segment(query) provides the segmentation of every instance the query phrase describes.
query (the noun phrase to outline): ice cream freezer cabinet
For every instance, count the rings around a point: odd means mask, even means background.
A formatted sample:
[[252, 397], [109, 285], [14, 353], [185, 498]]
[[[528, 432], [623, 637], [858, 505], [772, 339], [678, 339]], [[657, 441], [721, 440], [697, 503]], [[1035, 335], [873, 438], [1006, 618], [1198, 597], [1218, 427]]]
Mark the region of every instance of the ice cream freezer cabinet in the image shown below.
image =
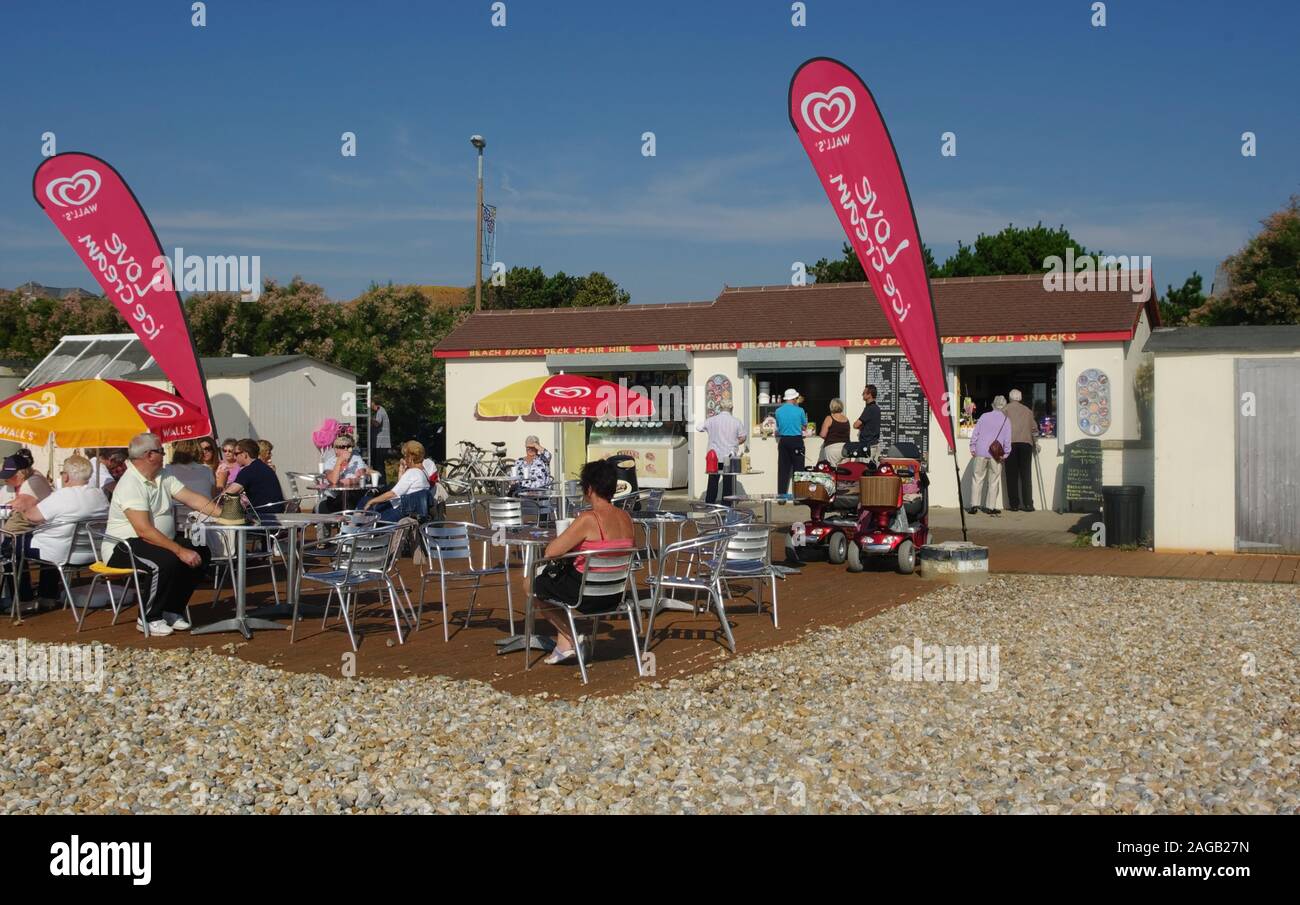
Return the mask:
[[638, 486], [645, 488], [675, 488], [688, 486], [689, 450], [680, 424], [652, 421], [635, 422], [597, 420], [592, 426], [587, 449], [588, 460], [603, 459], [617, 454], [630, 456], [635, 462]]

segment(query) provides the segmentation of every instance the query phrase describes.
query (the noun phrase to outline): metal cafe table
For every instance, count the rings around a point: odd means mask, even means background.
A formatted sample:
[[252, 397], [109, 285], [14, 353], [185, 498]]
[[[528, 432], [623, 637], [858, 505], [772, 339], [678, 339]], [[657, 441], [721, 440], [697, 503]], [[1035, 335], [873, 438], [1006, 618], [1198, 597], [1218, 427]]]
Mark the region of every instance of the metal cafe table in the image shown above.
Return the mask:
[[273, 524], [224, 525], [212, 520], [204, 520], [197, 523], [202, 533], [215, 532], [225, 535], [222, 542], [235, 545], [235, 568], [232, 573], [236, 599], [236, 612], [234, 617], [206, 625], [193, 627], [190, 631], [191, 635], [236, 631], [240, 632], [246, 640], [251, 640], [253, 630], [285, 630], [285, 626], [246, 612], [246, 598], [247, 582], [246, 577], [248, 540], [250, 535], [260, 534], [265, 535], [279, 527]]
[[[686, 513], [667, 510], [657, 511], [633, 511], [629, 513], [635, 524], [640, 524], [647, 535], [647, 553], [653, 552], [654, 557], [658, 558], [660, 552], [664, 548], [666, 540], [666, 530], [669, 525], [677, 525], [677, 541], [681, 540], [685, 525], [693, 521]], [[649, 543], [649, 532], [652, 525], [656, 527], [657, 543], [652, 549]], [[649, 568], [648, 561], [645, 566]]]
[[[495, 534], [494, 540], [502, 540], [507, 563], [511, 546], [517, 546], [522, 550], [523, 566], [527, 595], [526, 608], [531, 606], [532, 594], [533, 564], [538, 556], [557, 535], [553, 528], [526, 526], [498, 526], [494, 529], [481, 529]], [[524, 635], [512, 634], [506, 638], [497, 640], [498, 654], [510, 653], [526, 649]], [[531, 649], [549, 652], [555, 646], [552, 639], [533, 635]]]
[[341, 513], [308, 512], [304, 513], [286, 513], [275, 516], [275, 524], [266, 527], [282, 528], [286, 531], [285, 547], [285, 561], [287, 574], [285, 602], [259, 608], [249, 615], [258, 618], [292, 617], [296, 613], [300, 616], [322, 616], [325, 608], [314, 605], [299, 606], [302, 572], [301, 561], [306, 529], [313, 524], [319, 529], [327, 525], [342, 526], [348, 518]]
[[764, 510], [764, 522], [772, 524], [772, 503], [784, 504], [797, 502], [792, 494], [761, 493], [763, 494], [746, 494], [725, 496], [723, 500], [734, 507], [739, 503], [762, 503]]
[[[471, 500], [476, 500], [481, 496], [500, 496], [505, 494], [513, 484], [518, 483], [514, 478], [507, 476], [472, 476], [464, 479], [469, 484]], [[487, 493], [477, 493], [476, 490], [487, 490]]]
[[316, 489], [321, 495], [322, 502], [327, 498], [325, 494], [330, 494], [330, 498], [339, 500], [339, 510], [354, 510], [367, 493], [377, 495], [386, 491], [389, 486], [386, 481], [381, 481], [377, 486], [367, 482], [355, 485], [344, 485], [321, 482], [316, 485]]

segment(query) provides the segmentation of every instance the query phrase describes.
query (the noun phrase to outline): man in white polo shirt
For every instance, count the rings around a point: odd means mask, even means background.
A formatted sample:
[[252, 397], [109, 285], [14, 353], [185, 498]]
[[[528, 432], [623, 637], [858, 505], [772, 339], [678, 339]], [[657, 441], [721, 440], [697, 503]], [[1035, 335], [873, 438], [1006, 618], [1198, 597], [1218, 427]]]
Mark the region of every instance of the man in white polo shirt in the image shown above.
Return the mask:
[[[100, 488], [88, 484], [92, 476], [92, 465], [88, 459], [79, 455], [73, 455], [64, 460], [61, 471], [62, 487], [38, 502], [33, 500], [23, 511], [30, 523], [37, 527], [29, 537], [29, 556], [45, 563], [63, 564], [68, 559], [78, 522], [85, 519], [102, 518], [107, 514], [108, 500]], [[61, 595], [57, 571], [50, 567], [42, 565], [38, 591], [40, 608], [50, 608], [58, 604]]]
[[[210, 553], [207, 547], [195, 548], [186, 537], [175, 538], [173, 500], [195, 511], [215, 516], [220, 514], [220, 504], [188, 488], [173, 475], [163, 475], [163, 447], [157, 435], [143, 432], [132, 438], [128, 451], [129, 461], [114, 490], [109, 511], [107, 534], [129, 546], [137, 564], [146, 574], [140, 583], [148, 602], [136, 626], [143, 632], [146, 619], [150, 635], [164, 635], [191, 627], [184, 617], [186, 606], [209, 561]], [[126, 568], [131, 565], [130, 556], [121, 544], [106, 545], [101, 552], [109, 566]]]

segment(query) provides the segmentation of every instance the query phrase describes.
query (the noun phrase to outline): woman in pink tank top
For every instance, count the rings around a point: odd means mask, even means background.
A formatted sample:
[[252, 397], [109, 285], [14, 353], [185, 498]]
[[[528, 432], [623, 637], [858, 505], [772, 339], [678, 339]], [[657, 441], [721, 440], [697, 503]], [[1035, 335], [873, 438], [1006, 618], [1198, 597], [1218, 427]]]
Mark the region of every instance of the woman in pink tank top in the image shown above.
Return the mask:
[[[584, 497], [592, 507], [578, 516], [567, 529], [545, 548], [545, 557], [559, 556], [573, 551], [586, 552], [634, 547], [634, 526], [629, 514], [611, 504], [618, 478], [615, 466], [604, 459], [586, 463], [580, 474], [580, 484]], [[554, 566], [540, 568], [534, 579], [533, 587], [538, 614], [557, 628], [557, 643], [555, 649], [544, 661], [550, 664], [562, 663], [575, 657], [576, 640], [570, 636], [567, 617], [558, 607], [544, 603], [546, 599], [576, 603], [587, 558], [580, 556], [561, 562], [558, 569]], [[609, 606], [609, 599], [592, 600], [590, 607], [596, 609]], [[584, 600], [577, 608], [582, 613], [588, 605]]]

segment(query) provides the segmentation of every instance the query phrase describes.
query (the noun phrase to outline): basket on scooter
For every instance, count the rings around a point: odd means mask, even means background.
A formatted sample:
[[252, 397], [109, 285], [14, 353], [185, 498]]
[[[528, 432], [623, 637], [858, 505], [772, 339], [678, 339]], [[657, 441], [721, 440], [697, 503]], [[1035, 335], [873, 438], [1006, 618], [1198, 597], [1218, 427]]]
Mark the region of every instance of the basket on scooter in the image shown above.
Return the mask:
[[835, 493], [835, 480], [829, 475], [820, 471], [798, 471], [793, 475], [793, 495], [796, 500], [803, 502], [825, 503], [830, 501]]
[[859, 496], [859, 504], [864, 507], [883, 507], [896, 508], [902, 504], [902, 480], [898, 475], [871, 475], [861, 477], [858, 482]]

